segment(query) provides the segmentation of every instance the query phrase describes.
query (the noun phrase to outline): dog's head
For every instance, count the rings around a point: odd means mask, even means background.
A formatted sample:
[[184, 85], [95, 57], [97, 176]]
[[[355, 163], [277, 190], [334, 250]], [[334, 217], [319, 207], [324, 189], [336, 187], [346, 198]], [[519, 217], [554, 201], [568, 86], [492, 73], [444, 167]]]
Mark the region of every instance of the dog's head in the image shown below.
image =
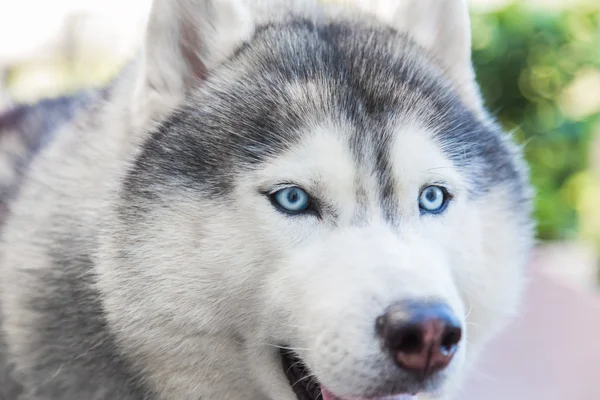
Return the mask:
[[[518, 150], [484, 112], [472, 73], [468, 16], [465, 0], [401, 0], [390, 15], [365, 15], [301, 4], [291, 7], [284, 2], [262, 10], [231, 0], [158, 0], [151, 16], [144, 62], [133, 103], [139, 127], [155, 116], [162, 121], [146, 138], [124, 179], [115, 209], [111, 247], [120, 266], [105, 271], [101, 280], [113, 284], [106, 309], [122, 317], [112, 323], [139, 328], [124, 340], [140, 348], [150, 343], [157, 352], [165, 342], [209, 333], [235, 339], [240, 346], [239, 358], [268, 399], [332, 399], [379, 398], [391, 395], [444, 394], [454, 389], [466, 362], [515, 309], [521, 289], [521, 274], [532, 242], [528, 183]], [[190, 369], [200, 361], [190, 359]]]

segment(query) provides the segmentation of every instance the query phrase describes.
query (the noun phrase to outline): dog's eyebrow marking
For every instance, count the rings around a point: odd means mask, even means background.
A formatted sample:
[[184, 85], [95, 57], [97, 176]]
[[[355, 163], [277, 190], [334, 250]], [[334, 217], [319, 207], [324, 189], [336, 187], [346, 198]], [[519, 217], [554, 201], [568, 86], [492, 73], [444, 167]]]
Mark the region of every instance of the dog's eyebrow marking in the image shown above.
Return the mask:
[[363, 185], [359, 177], [357, 175], [356, 180], [356, 209], [353, 216], [352, 224], [359, 226], [365, 225], [367, 223], [368, 213], [368, 209], [369, 199], [367, 191]]
[[391, 225], [396, 226], [399, 221], [399, 213], [397, 185], [397, 181], [393, 169], [393, 163], [391, 159], [390, 148], [391, 139], [389, 135], [382, 135], [381, 140], [375, 150], [375, 171], [378, 181], [378, 194], [384, 220], [388, 221]]

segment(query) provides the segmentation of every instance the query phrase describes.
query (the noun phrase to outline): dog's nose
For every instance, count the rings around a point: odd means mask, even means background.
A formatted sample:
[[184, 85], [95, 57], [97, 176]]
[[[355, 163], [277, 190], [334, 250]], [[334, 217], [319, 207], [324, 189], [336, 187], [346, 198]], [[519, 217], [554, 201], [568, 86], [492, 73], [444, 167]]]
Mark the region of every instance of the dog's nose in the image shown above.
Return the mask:
[[440, 303], [431, 303], [405, 302], [390, 307], [386, 313], [377, 318], [376, 325], [377, 332], [382, 340], [384, 346], [392, 355], [396, 364], [401, 368], [417, 375], [418, 379], [424, 380], [435, 372], [445, 368], [452, 360], [462, 336], [462, 332], [460, 324], [448, 306]]

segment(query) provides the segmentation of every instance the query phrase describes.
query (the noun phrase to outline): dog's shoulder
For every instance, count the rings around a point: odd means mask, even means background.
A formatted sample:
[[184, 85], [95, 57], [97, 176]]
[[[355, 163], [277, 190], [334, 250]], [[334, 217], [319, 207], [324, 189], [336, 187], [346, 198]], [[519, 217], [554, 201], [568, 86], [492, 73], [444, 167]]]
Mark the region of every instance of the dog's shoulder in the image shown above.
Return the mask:
[[[58, 127], [72, 119], [74, 115], [90, 101], [90, 93], [82, 92], [73, 95], [44, 99], [32, 104], [18, 104], [0, 112], [0, 155], [15, 149], [28, 151], [33, 153], [45, 142]], [[19, 142], [20, 148], [13, 147]]]
[[73, 95], [41, 100], [33, 104], [18, 104], [0, 112], [0, 225], [4, 220], [8, 211], [8, 203], [18, 190], [24, 172], [30, 163], [45, 145], [51, 142], [55, 132], [62, 126], [69, 123], [91, 100], [90, 93], [82, 92]]

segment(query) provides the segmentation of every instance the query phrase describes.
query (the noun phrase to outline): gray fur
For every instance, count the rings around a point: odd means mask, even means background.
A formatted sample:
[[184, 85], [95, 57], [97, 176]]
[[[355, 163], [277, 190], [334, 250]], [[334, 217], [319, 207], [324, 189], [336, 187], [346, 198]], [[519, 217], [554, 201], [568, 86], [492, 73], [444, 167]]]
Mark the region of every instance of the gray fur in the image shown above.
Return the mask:
[[[445, 66], [407, 33], [369, 17], [309, 6], [261, 19], [227, 56], [190, 56], [187, 41], [178, 56], [186, 58], [176, 83], [149, 72], [142, 58], [129, 66], [109, 88], [56, 103], [44, 103], [0, 117], [0, 134], [23, 138], [26, 144], [16, 156], [0, 146], [0, 159], [14, 166], [18, 179], [0, 181], [0, 204], [11, 210], [4, 225], [0, 256], [3, 341], [0, 348], [0, 381], [11, 379], [7, 400], [154, 399], [291, 399], [292, 391], [283, 382], [281, 370], [272, 379], [268, 375], [278, 345], [303, 346], [286, 327], [292, 309], [260, 303], [283, 257], [269, 242], [269, 230], [249, 226], [235, 210], [244, 209], [245, 197], [259, 196], [258, 192], [239, 192], [248, 180], [310, 139], [314, 127], [324, 121], [340, 127], [355, 172], [356, 205], [349, 215], [339, 203], [327, 200], [327, 188], [316, 184], [313, 195], [320, 199], [321, 221], [332, 232], [339, 227], [349, 231], [371, 226], [375, 214], [380, 212], [390, 232], [403, 237], [406, 223], [418, 220], [402, 207], [402, 186], [395, 171], [394, 146], [400, 126], [421, 126], [464, 181], [466, 204], [488, 204], [501, 215], [498, 231], [521, 240], [503, 245], [500, 232], [495, 240], [518, 270], [531, 245], [530, 196], [526, 171], [517, 148], [472, 98], [472, 89], [457, 84], [455, 71], [447, 75]], [[402, 388], [435, 392], [443, 386], [444, 374], [421, 388], [383, 358], [375, 368], [365, 359], [352, 368], [360, 368], [355, 383], [365, 397], [379, 396]], [[452, 278], [437, 276], [430, 281], [452, 280], [458, 287], [425, 295], [471, 300], [466, 277], [456, 270]], [[520, 292], [519, 273], [515, 272], [499, 290]], [[472, 314], [486, 319], [493, 306], [483, 305]], [[513, 311], [513, 296], [503, 307], [495, 313], [510, 315]], [[158, 48], [146, 52], [148, 63], [162, 54]], [[496, 244], [483, 238], [482, 252]], [[390, 304], [370, 304], [369, 312]], [[219, 1], [204, 1], [200, 3], [218, 7]], [[300, 350], [304, 359], [322, 365]], [[60, 112], [47, 114], [58, 103]], [[359, 387], [362, 377], [371, 383]], [[325, 378], [338, 383], [338, 375]]]
[[8, 211], [8, 202], [15, 196], [22, 176], [30, 161], [45, 144], [51, 140], [52, 133], [61, 125], [71, 120], [76, 112], [86, 106], [89, 97], [85, 92], [75, 96], [43, 100], [33, 106], [27, 105], [18, 105], [5, 110], [0, 110], [0, 147], [2, 151], [2, 164], [0, 168], [0, 223], [2, 223]]

